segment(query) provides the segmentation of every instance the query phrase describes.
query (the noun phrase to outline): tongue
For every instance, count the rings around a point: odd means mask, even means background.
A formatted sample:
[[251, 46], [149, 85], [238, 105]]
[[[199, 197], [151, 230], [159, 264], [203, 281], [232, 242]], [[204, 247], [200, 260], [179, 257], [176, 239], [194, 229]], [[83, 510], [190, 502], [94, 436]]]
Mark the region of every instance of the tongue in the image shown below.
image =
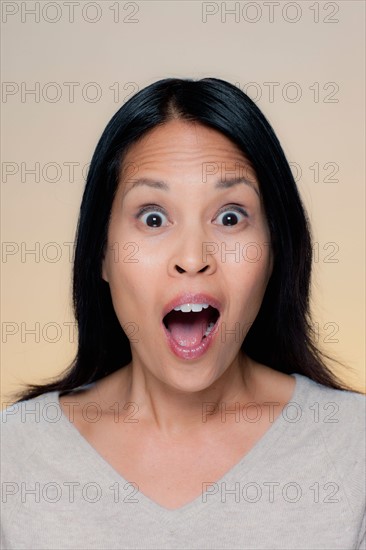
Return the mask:
[[167, 326], [171, 333], [173, 339], [180, 345], [186, 347], [192, 347], [199, 344], [202, 340], [208, 326], [210, 314], [207, 309], [204, 309], [200, 312], [193, 313], [195, 312], [186, 313], [173, 311], [169, 313], [166, 319]]

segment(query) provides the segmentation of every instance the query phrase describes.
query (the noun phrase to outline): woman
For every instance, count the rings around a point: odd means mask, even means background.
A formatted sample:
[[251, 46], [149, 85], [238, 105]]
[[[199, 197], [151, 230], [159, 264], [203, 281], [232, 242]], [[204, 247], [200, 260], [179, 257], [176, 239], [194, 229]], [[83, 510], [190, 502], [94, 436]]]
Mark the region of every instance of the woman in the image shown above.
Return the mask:
[[18, 395], [18, 401], [1, 413], [6, 453], [3, 478], [3, 548], [71, 549], [276, 548], [365, 548], [364, 441], [365, 397], [339, 381], [326, 364], [325, 358], [313, 343], [309, 305], [312, 247], [309, 225], [291, 171], [272, 128], [255, 104], [239, 89], [223, 80], [208, 78], [200, 80], [163, 79], [138, 92], [110, 120], [96, 148], [89, 171], [79, 217], [73, 276], [73, 298], [79, 333], [78, 353], [68, 372], [47, 385], [33, 385]]

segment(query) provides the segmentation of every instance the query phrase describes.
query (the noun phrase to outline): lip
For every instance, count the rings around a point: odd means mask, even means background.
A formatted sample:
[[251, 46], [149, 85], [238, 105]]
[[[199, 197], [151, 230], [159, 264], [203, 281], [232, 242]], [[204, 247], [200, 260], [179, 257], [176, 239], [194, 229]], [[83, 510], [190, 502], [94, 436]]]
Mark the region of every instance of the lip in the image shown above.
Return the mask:
[[[207, 352], [213, 343], [218, 333], [218, 323], [222, 310], [222, 303], [216, 298], [206, 293], [198, 293], [186, 292], [177, 296], [168, 302], [164, 308], [161, 323], [169, 347], [173, 354], [182, 359], [189, 360], [197, 359]], [[173, 308], [186, 303], [206, 303], [218, 310], [219, 316], [214, 327], [208, 336], [201, 341], [197, 346], [190, 348], [181, 346], [173, 339], [169, 330], [165, 326], [163, 319]]]
[[208, 294], [204, 293], [199, 293], [185, 292], [175, 297], [166, 304], [163, 309], [162, 315], [162, 319], [172, 310], [176, 307], [180, 306], [187, 303], [195, 304], [200, 303], [206, 303], [218, 310], [221, 316], [222, 307], [221, 302], [216, 298]]

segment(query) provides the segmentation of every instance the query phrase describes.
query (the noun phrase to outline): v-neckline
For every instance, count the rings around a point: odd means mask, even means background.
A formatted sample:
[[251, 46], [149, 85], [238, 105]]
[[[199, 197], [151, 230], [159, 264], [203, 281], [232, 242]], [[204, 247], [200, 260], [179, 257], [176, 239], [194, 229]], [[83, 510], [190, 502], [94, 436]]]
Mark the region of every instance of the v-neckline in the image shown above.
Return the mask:
[[[48, 394], [48, 401], [56, 405], [59, 410], [58, 418], [60, 419], [60, 424], [72, 449], [74, 444], [78, 451], [78, 456], [82, 456], [83, 462], [87, 461], [95, 478], [96, 473], [105, 478], [108, 483], [118, 483], [124, 485], [130, 483], [107, 461], [79, 431], [63, 412], [59, 399], [61, 391], [57, 390]], [[237, 473], [245, 466], [245, 475], [256, 463], [257, 459], [264, 456], [266, 450], [278, 440], [289, 423], [281, 412], [266, 431], [244, 456], [219, 479], [211, 482], [216, 485], [224, 483], [230, 487], [230, 481], [238, 481]], [[202, 493], [192, 500], [176, 509], [167, 509], [142, 493], [138, 491], [139, 502], [144, 509], [158, 521], [164, 521], [166, 525], [177, 516], [186, 518], [206, 508], [217, 500], [209, 499], [204, 502], [203, 497], [205, 493]], [[299, 398], [303, 388], [303, 383], [307, 378], [298, 373], [291, 374], [295, 379], [295, 383], [291, 398], [285, 405], [284, 410], [291, 402], [303, 402]]]

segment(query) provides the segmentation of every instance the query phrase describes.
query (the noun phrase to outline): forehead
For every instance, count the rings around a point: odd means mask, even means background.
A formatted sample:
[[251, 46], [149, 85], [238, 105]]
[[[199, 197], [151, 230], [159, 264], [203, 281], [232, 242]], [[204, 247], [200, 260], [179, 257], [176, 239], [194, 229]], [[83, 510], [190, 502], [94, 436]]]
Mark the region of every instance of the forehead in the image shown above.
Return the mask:
[[213, 159], [230, 163], [238, 163], [249, 167], [249, 162], [237, 145], [219, 131], [196, 122], [186, 121], [176, 119], [170, 121], [151, 130], [136, 142], [131, 145], [124, 157], [124, 165], [133, 162], [139, 169], [157, 166], [158, 164], [170, 162], [174, 164], [181, 163], [187, 166], [196, 166], [205, 161]]

